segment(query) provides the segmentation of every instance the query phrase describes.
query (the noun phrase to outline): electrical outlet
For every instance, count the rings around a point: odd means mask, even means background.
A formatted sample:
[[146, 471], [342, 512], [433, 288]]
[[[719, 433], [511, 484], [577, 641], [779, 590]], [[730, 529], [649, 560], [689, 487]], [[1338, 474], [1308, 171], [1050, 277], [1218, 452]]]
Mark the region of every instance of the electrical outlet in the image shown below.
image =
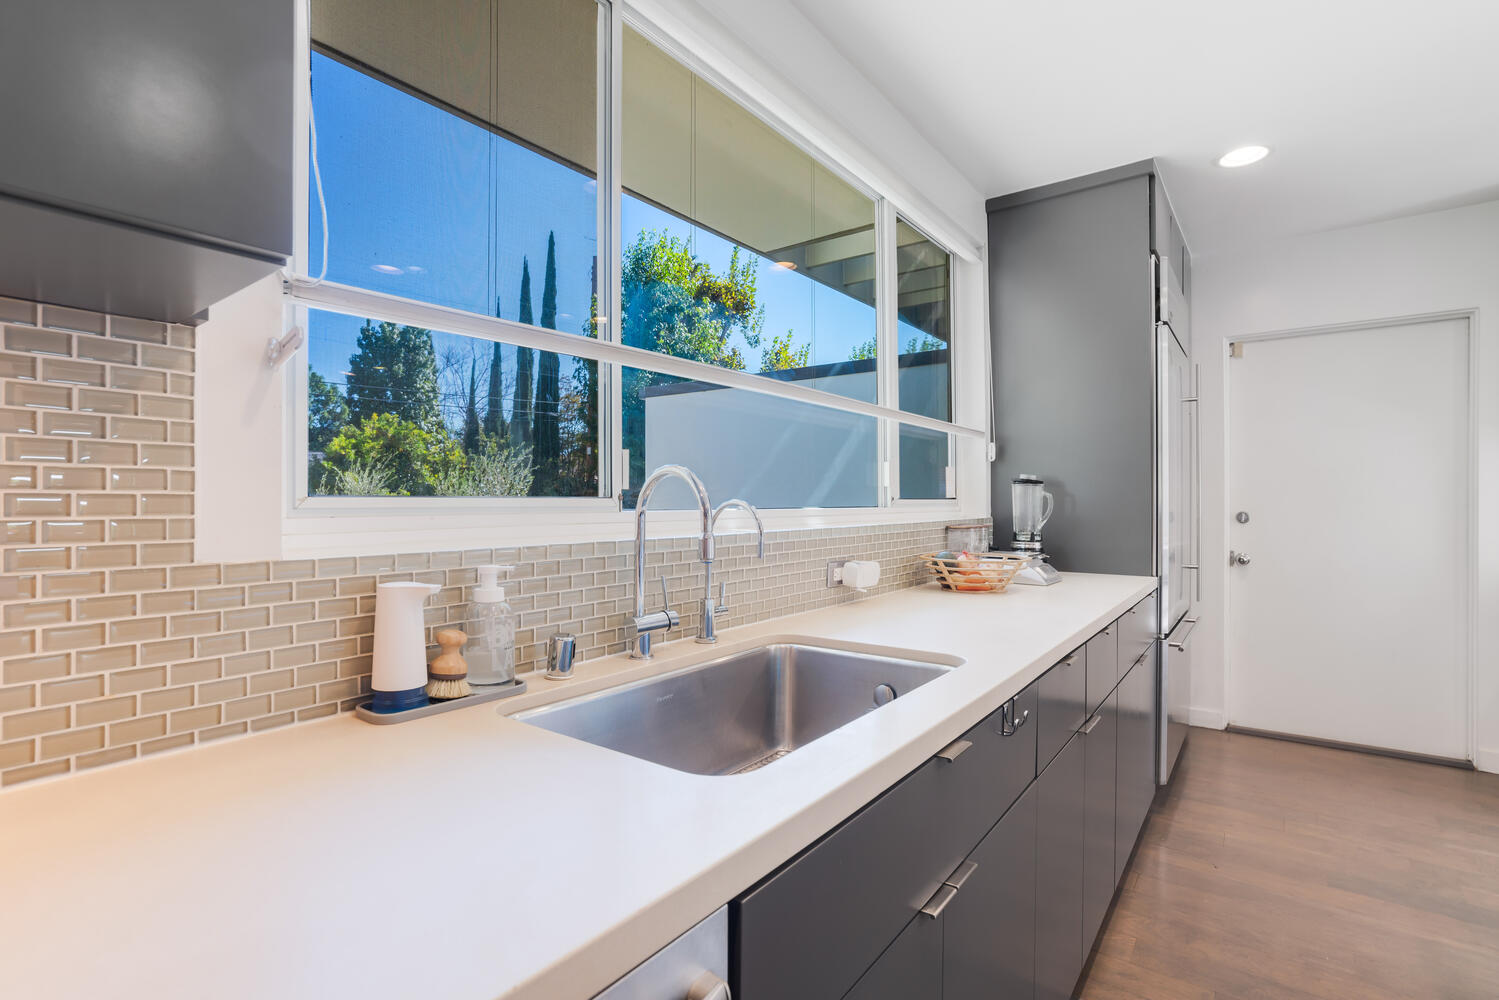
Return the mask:
[[844, 577], [843, 568], [853, 557], [844, 557], [838, 559], [830, 560], [827, 565], [827, 588], [842, 586]]

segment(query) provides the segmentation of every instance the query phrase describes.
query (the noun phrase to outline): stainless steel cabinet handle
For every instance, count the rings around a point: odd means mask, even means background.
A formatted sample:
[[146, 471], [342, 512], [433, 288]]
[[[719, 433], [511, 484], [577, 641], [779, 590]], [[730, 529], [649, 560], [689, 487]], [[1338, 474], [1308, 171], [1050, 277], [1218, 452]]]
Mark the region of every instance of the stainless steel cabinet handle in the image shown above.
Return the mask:
[[710, 972], [704, 972], [698, 979], [694, 981], [686, 995], [685, 1000], [731, 1000], [731, 994], [728, 984], [719, 977]]
[[1013, 736], [1025, 723], [1029, 716], [1029, 709], [1024, 710], [1017, 719], [1015, 711], [1018, 706], [1015, 698], [1013, 698], [1001, 706], [1001, 737]]
[[973, 745], [971, 741], [964, 740], [960, 739], [955, 741], [936, 753], [936, 757], [949, 762], [953, 762]]
[[946, 879], [944, 884], [956, 890], [961, 889], [966, 882], [979, 867], [976, 862], [967, 859]]
[[1100, 722], [1101, 717], [1095, 714], [1078, 730], [1081, 734], [1086, 735], [1090, 734]]
[[957, 889], [944, 883], [919, 911], [922, 915], [932, 919], [939, 917], [957, 893]]

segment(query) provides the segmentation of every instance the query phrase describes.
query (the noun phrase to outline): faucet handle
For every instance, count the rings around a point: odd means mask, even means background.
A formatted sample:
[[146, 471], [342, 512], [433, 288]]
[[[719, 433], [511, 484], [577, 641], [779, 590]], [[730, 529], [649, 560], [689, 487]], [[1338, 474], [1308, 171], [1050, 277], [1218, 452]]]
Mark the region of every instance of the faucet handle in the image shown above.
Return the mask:
[[713, 609], [713, 613], [715, 616], [728, 614], [729, 608], [726, 603], [726, 582], [721, 580], [719, 587], [719, 593], [717, 602]]
[[679, 623], [679, 618], [671, 612], [668, 596], [667, 582], [664, 573], [659, 579], [663, 599], [662, 610], [666, 620], [665, 630], [668, 631], [677, 624]]

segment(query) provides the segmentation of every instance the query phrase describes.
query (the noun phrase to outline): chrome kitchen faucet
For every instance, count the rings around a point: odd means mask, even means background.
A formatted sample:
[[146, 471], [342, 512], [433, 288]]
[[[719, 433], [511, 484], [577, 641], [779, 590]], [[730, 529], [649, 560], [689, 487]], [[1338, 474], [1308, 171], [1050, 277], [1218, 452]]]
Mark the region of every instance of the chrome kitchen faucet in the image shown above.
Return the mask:
[[647, 614], [645, 610], [645, 545], [648, 502], [656, 486], [666, 478], [675, 477], [683, 480], [693, 491], [701, 517], [700, 558], [704, 567], [704, 591], [697, 642], [716, 643], [715, 619], [729, 610], [724, 603], [725, 591], [721, 585], [718, 601], [713, 600], [712, 565], [714, 558], [714, 527], [719, 516], [728, 508], [735, 507], [745, 510], [754, 518], [759, 540], [758, 557], [764, 558], [764, 529], [758, 511], [744, 499], [731, 499], [714, 510], [700, 477], [682, 465], [665, 465], [655, 470], [642, 486], [636, 501], [635, 588], [635, 614], [632, 621], [635, 632], [630, 653], [631, 658], [646, 659], [651, 657], [651, 638], [654, 631], [668, 631], [680, 623], [680, 616], [669, 607], [665, 577], [661, 579], [663, 606], [661, 611]]

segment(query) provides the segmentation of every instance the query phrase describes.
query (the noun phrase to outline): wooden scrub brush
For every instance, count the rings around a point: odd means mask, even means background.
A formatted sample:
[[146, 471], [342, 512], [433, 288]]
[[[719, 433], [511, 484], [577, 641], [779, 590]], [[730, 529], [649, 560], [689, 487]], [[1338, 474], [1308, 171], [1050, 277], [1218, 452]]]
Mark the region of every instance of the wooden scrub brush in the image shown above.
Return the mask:
[[426, 687], [426, 693], [432, 700], [452, 700], [468, 696], [473, 692], [467, 680], [467, 665], [460, 651], [468, 637], [461, 629], [442, 629], [436, 633], [435, 638], [442, 651], [429, 665], [430, 680]]

